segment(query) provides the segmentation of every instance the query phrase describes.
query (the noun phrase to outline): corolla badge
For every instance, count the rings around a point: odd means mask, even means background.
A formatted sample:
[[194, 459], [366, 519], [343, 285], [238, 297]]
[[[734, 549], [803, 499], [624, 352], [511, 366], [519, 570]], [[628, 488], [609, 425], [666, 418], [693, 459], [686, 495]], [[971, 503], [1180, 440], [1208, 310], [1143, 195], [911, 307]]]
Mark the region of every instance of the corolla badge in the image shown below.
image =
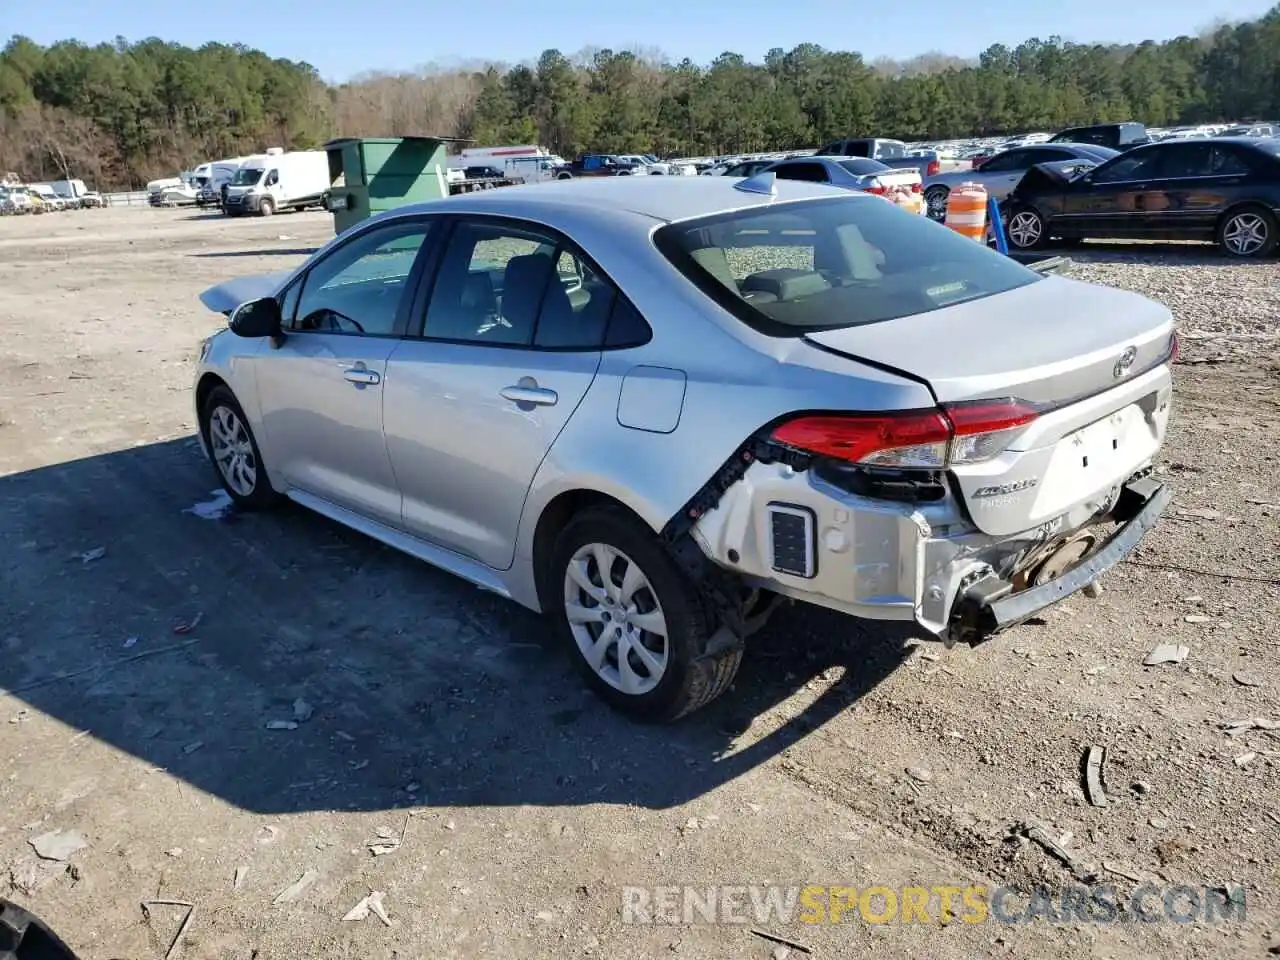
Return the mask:
[[1129, 346], [1123, 352], [1116, 362], [1113, 369], [1113, 376], [1118, 379], [1126, 375], [1132, 367], [1137, 357], [1137, 349], [1133, 346]]

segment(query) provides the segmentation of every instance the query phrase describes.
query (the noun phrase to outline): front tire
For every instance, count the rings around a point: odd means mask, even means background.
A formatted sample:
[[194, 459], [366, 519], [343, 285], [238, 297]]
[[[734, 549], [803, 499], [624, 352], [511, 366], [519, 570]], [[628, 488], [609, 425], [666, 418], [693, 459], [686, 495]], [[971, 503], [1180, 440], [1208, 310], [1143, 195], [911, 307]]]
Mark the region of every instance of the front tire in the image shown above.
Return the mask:
[[1045, 223], [1042, 216], [1034, 209], [1023, 206], [1014, 209], [1006, 226], [1006, 235], [1010, 245], [1020, 250], [1030, 250], [1043, 246], [1047, 240]]
[[259, 214], [263, 217], [269, 217], [273, 215], [275, 211], [274, 203], [270, 197], [265, 197], [260, 201]]
[[614, 708], [642, 722], [666, 724], [705, 706], [729, 688], [742, 659], [742, 643], [733, 643], [721, 650], [707, 650], [715, 625], [698, 591], [648, 528], [618, 507], [592, 507], [575, 516], [564, 528], [553, 551], [552, 567], [546, 578], [549, 610], [568, 649], [592, 689]]
[[1229, 211], [1220, 224], [1217, 236], [1218, 244], [1228, 256], [1241, 259], [1262, 259], [1272, 254], [1280, 241], [1280, 234], [1275, 216], [1264, 207], [1251, 204]]
[[208, 454], [223, 487], [236, 504], [250, 510], [266, 509], [278, 502], [279, 496], [272, 487], [258, 446], [247, 417], [230, 389], [220, 385], [211, 390], [202, 407], [200, 425]]

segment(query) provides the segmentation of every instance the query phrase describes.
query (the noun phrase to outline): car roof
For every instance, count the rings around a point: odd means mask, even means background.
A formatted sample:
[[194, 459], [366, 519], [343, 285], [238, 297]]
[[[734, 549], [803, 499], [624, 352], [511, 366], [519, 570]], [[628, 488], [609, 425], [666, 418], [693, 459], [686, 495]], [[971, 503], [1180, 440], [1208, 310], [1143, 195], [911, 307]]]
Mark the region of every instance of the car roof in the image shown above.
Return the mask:
[[394, 214], [463, 212], [513, 216], [532, 215], [544, 218], [558, 208], [572, 208], [577, 217], [591, 211], [628, 215], [651, 221], [668, 222], [692, 219], [779, 202], [836, 196], [855, 197], [848, 190], [802, 181], [776, 179], [773, 197], [735, 189], [740, 180], [734, 177], [690, 177], [637, 175], [601, 178], [579, 178], [468, 193], [444, 199], [396, 208]]

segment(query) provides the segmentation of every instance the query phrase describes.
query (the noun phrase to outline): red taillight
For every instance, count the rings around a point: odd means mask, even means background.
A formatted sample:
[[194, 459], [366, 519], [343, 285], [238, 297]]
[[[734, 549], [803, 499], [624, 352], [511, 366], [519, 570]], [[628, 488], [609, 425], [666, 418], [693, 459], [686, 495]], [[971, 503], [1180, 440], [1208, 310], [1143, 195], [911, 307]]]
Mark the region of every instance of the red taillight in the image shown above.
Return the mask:
[[772, 438], [777, 442], [823, 457], [870, 465], [928, 468], [940, 468], [945, 466], [947, 447], [951, 438], [951, 427], [939, 411], [912, 411], [899, 413], [859, 415], [828, 415], [804, 416], [784, 423], [773, 431]]
[[929, 163], [926, 169], [926, 175], [931, 177], [938, 175], [941, 171], [940, 163], [937, 159], [933, 159]]
[[913, 194], [919, 194], [923, 192], [923, 185], [920, 183], [913, 183], [910, 185], [910, 189]]
[[877, 195], [885, 195], [888, 191], [884, 185], [874, 184], [865, 188], [865, 192]]
[[954, 427], [954, 439], [951, 445], [949, 463], [954, 464], [979, 463], [992, 459], [1004, 450], [1015, 433], [1038, 417], [1038, 410], [1028, 405], [1012, 399], [993, 401], [980, 401], [944, 406], [944, 411]]
[[1180, 339], [1175, 329], [1171, 335], [1169, 363], [1177, 363], [1180, 358]]
[[772, 439], [787, 446], [824, 457], [865, 465], [893, 468], [941, 469], [949, 465], [983, 462], [1001, 454], [1014, 434], [1037, 417], [1036, 409], [1013, 399], [946, 405], [941, 410], [849, 415], [806, 415], [783, 423], [773, 430]]

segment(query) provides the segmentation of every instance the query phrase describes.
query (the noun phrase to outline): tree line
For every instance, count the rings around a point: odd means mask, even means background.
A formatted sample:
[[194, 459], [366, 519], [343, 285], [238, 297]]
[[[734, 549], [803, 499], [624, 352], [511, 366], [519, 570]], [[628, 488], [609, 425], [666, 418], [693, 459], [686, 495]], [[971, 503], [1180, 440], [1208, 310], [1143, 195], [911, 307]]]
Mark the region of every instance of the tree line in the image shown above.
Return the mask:
[[16, 36], [0, 51], [0, 172], [13, 171], [32, 180], [75, 175], [106, 189], [130, 188], [208, 160], [262, 151], [268, 146], [309, 149], [334, 136], [448, 135], [471, 138], [482, 144], [538, 142], [567, 157], [586, 151], [703, 155], [792, 149], [843, 136], [874, 135], [911, 140], [953, 138], [1058, 129], [1081, 123], [1135, 119], [1153, 126], [1221, 120], [1280, 119], [1280, 4], [1258, 20], [1219, 25], [1196, 36], [1128, 45], [1077, 44], [1054, 37], [986, 48], [974, 62], [929, 53], [910, 62], [866, 61], [859, 53], [827, 50], [815, 44], [771, 50], [760, 64], [726, 52], [707, 66], [645, 52], [593, 49], [571, 56], [548, 49], [533, 63], [360, 76], [340, 85], [327, 85], [311, 65], [267, 56], [242, 45], [210, 44], [194, 49], [156, 39], [89, 46], [72, 40], [45, 47]]

